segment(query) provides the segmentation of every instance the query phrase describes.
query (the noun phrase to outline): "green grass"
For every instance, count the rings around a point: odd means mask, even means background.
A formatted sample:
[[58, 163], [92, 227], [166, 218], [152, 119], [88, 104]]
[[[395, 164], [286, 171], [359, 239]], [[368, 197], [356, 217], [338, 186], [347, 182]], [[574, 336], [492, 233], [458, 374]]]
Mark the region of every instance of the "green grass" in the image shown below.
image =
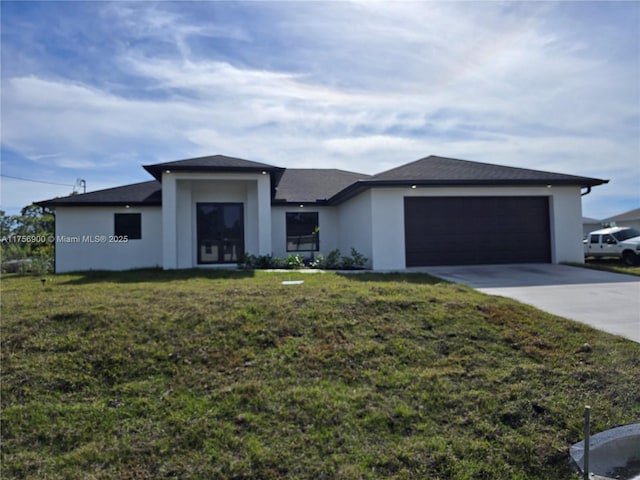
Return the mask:
[[640, 265], [629, 266], [619, 259], [611, 258], [599, 259], [591, 257], [587, 258], [584, 265], [580, 265], [588, 268], [632, 275], [640, 276]]
[[[582, 406], [592, 405], [593, 432], [636, 421], [640, 416], [640, 345], [547, 314], [506, 299], [486, 296], [462, 286], [438, 281], [425, 275], [321, 274], [145, 270], [120, 273], [96, 273], [50, 276], [43, 287], [39, 277], [15, 277], [2, 280], [2, 478], [65, 479], [257, 478], [344, 479], [404, 478], [449, 479], [575, 479], [568, 466], [568, 446], [582, 438]], [[303, 285], [281, 286], [281, 280], [304, 279]]]

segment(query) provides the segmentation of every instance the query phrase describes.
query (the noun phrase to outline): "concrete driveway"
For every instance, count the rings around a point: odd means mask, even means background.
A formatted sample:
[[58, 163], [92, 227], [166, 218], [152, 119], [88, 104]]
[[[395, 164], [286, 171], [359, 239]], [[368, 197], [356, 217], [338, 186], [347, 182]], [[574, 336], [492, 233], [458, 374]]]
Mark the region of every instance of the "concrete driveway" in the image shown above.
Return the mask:
[[640, 277], [606, 272], [562, 265], [540, 264], [512, 264], [506, 265], [456, 266], [421, 267], [407, 270], [424, 272], [449, 281], [464, 284], [488, 294], [508, 297], [556, 315], [575, 320], [612, 334], [619, 335], [640, 343]]

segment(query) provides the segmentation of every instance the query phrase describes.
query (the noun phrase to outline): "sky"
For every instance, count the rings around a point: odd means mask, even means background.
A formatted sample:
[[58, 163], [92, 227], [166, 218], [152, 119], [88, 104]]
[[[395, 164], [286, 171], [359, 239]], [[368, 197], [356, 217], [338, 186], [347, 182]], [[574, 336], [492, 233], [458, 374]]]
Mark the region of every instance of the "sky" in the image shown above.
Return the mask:
[[223, 154], [283, 167], [334, 168], [372, 174], [431, 155], [557, 172], [611, 180], [583, 198], [583, 215], [600, 219], [640, 207], [640, 2], [292, 2], [88, 2], [1, 1], [1, 208], [11, 215], [32, 202], [70, 194], [79, 179], [85, 180], [87, 192], [152, 179], [142, 165], [216, 154]]

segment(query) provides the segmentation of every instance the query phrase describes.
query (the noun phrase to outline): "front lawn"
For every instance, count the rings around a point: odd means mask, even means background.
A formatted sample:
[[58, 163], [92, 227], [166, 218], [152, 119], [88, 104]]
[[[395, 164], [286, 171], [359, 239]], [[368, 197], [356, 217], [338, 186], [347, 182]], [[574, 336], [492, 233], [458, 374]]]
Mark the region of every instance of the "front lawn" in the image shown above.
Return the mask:
[[[15, 277], [2, 279], [2, 478], [181, 479], [378, 479], [571, 479], [567, 447], [582, 438], [582, 406], [592, 405], [592, 432], [640, 419], [640, 345], [511, 301], [486, 295], [424, 275], [178, 271], [145, 270], [120, 273], [95, 273], [49, 276], [43, 285], [39, 277]], [[305, 280], [302, 285], [282, 285], [284, 280]]]
[[631, 275], [640, 276], [640, 265], [633, 265], [635, 266], [626, 265], [622, 260], [614, 258], [607, 258], [601, 259], [590, 257], [585, 260], [584, 267], [600, 270], [609, 271], [617, 273], [622, 273]]

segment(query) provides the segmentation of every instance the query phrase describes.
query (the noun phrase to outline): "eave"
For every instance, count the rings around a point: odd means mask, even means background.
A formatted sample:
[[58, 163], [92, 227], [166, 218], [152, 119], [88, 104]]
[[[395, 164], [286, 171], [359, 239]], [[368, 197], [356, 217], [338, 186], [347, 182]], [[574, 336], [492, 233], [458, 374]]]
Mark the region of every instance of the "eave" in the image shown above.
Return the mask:
[[502, 180], [494, 179], [480, 180], [476, 179], [464, 180], [459, 179], [445, 180], [413, 180], [409, 179], [397, 180], [364, 180], [358, 181], [350, 185], [327, 200], [327, 205], [337, 205], [357, 195], [370, 188], [379, 187], [385, 188], [394, 187], [457, 187], [455, 186], [466, 187], [477, 186], [481, 187], [536, 186], [540, 187], [557, 186], [574, 186], [582, 188], [586, 188], [603, 184], [607, 184], [610, 180], [605, 180], [582, 177], [577, 177], [574, 179], [524, 179], [518, 180], [508, 179]]
[[134, 201], [136, 202], [106, 201], [100, 202], [96, 201], [80, 202], [69, 202], [59, 201], [56, 199], [38, 202], [34, 202], [35, 205], [48, 208], [53, 207], [107, 207], [112, 206], [129, 207], [138, 206], [136, 207], [158, 206], [163, 206], [161, 201], [146, 202]]
[[163, 173], [174, 172], [189, 172], [212, 173], [259, 173], [266, 172], [275, 175], [284, 171], [284, 168], [276, 167], [265, 168], [253, 167], [215, 167], [193, 166], [183, 166], [163, 167], [159, 165], [147, 165], [142, 167], [149, 172], [156, 180], [161, 181]]

